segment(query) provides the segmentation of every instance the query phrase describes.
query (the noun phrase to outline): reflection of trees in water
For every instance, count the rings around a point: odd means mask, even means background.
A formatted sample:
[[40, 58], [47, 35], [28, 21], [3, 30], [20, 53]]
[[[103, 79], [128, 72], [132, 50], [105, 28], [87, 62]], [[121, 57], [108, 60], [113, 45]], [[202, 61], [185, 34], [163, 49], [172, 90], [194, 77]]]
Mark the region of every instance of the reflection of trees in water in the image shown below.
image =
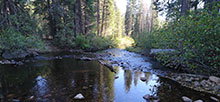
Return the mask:
[[138, 83], [138, 79], [139, 81], [140, 76], [142, 73], [143, 72], [137, 71], [135, 72], [134, 73], [134, 85], [136, 86]]
[[114, 100], [114, 74], [107, 68], [97, 62], [75, 61], [76, 60], [66, 59], [68, 60], [63, 59], [63, 60], [40, 61], [41, 66], [38, 65], [36, 68], [34, 64], [39, 64], [39, 62], [33, 63], [31, 65], [19, 66], [22, 68], [14, 68], [11, 66], [9, 66], [13, 68], [1, 68], [0, 73], [0, 96], [1, 94], [1, 90], [3, 94], [4, 92], [5, 97], [10, 93], [21, 96], [26, 95], [30, 96], [34, 95], [36, 98], [40, 92], [38, 88], [42, 87], [39, 80], [38, 82], [35, 78], [39, 78], [46, 81], [46, 87], [48, 91], [42, 94], [42, 100], [48, 95], [58, 101], [74, 101], [73, 98], [76, 94], [81, 93], [86, 97], [85, 101], [103, 101], [110, 102]]
[[100, 64], [99, 65], [99, 76], [97, 77], [99, 85], [98, 83], [98, 90], [97, 95], [98, 93], [98, 99], [95, 100], [98, 102], [112, 102], [114, 99], [114, 76], [113, 72], [112, 72], [107, 68]]
[[26, 95], [31, 95], [30, 89], [35, 85], [35, 81], [34, 81], [37, 77], [39, 75], [45, 76], [47, 72], [51, 72], [47, 70], [49, 69], [36, 68], [33, 66], [29, 67], [25, 65], [14, 67], [16, 66], [10, 65], [0, 65], [0, 85], [1, 83], [0, 91], [0, 97], [2, 93], [3, 97], [4, 95], [4, 100], [6, 100], [8, 94], [12, 94], [16, 95], [13, 97], [20, 97]]
[[[56, 90], [52, 90], [56, 93], [63, 93], [65, 94], [63, 96], [59, 94], [58, 99], [55, 100], [57, 100], [66, 101], [61, 99], [67, 99], [69, 102], [70, 100], [74, 101], [73, 97], [77, 94], [82, 93], [85, 98], [87, 98], [83, 101], [91, 101], [104, 102], [102, 101], [111, 102], [113, 98], [114, 100], [114, 87], [113, 89], [114, 81], [114, 75], [110, 70], [106, 68], [102, 65], [97, 62], [74, 61], [72, 60], [65, 60], [63, 61], [54, 63], [54, 67], [52, 71], [52, 73], [49, 77], [53, 86]], [[63, 90], [61, 89], [65, 88], [68, 90]], [[62, 75], [57, 75], [57, 74], [61, 74]], [[54, 95], [52, 96], [57, 96], [55, 95]]]
[[151, 73], [147, 72], [135, 71], [134, 74], [134, 85], [136, 86], [138, 84], [138, 80], [140, 80], [140, 78], [142, 75], [143, 73], [144, 75], [144, 76], [147, 80], [146, 81], [146, 85], [150, 79]]
[[124, 81], [125, 79], [125, 84], [126, 92], [129, 92], [132, 82], [132, 72], [129, 70], [124, 70], [124, 79], [125, 77]]
[[147, 85], [150, 79], [151, 73], [149, 72], [144, 72], [145, 77], [147, 80], [146, 79], [146, 83]]

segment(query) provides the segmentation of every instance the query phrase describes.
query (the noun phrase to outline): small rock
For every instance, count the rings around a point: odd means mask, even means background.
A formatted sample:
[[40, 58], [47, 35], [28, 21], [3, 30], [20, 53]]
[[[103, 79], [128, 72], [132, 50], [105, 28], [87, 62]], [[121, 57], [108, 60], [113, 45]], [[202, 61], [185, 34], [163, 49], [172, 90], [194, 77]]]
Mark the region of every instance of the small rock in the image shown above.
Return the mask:
[[185, 81], [187, 82], [191, 82], [193, 80], [190, 78], [186, 78]]
[[203, 86], [207, 85], [206, 84], [206, 80], [203, 80], [199, 83]]
[[13, 99], [12, 102], [19, 102], [21, 101], [17, 99]]
[[151, 96], [148, 94], [142, 97], [145, 98], [143, 99], [149, 100]]
[[211, 95], [210, 99], [216, 102], [218, 102], [220, 101], [216, 98], [212, 96]]
[[159, 102], [161, 100], [158, 99], [156, 100], [152, 100], [152, 102]]
[[140, 77], [140, 80], [143, 81], [147, 81], [147, 78], [145, 77]]
[[92, 85], [89, 85], [89, 87], [92, 87]]
[[182, 97], [182, 98], [184, 102], [191, 102], [193, 101], [189, 98], [185, 96]]
[[200, 86], [199, 82], [195, 81], [194, 84], [196, 87]]
[[82, 90], [83, 89], [88, 89], [88, 87], [87, 86], [83, 86]]
[[84, 99], [85, 97], [80, 93], [78, 94], [73, 98], [76, 99]]
[[118, 79], [119, 77], [120, 76], [115, 76], [115, 79]]
[[182, 79], [179, 75], [176, 79], [178, 81]]
[[35, 97], [33, 96], [31, 96], [30, 95], [29, 100], [31, 100]]
[[157, 96], [152, 96], [148, 94], [142, 97], [144, 98], [144, 99], [153, 101], [154, 102], [158, 102], [159, 100]]
[[196, 102], [204, 102], [201, 100], [195, 100], [197, 101], [193, 101]]
[[197, 78], [194, 78], [194, 80], [199, 81], [201, 79]]
[[53, 95], [49, 94], [44, 96], [46, 98], [52, 97], [51, 96]]
[[220, 84], [220, 78], [214, 76], [210, 76], [209, 79], [209, 80], [218, 84]]
[[7, 98], [12, 98], [16, 95], [13, 94], [9, 94], [8, 93]]

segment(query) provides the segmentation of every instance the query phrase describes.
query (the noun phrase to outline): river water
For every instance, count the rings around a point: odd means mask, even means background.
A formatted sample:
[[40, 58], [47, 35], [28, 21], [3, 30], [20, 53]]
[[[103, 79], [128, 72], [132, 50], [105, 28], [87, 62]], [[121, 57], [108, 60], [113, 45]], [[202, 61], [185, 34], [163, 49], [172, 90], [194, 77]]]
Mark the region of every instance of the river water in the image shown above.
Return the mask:
[[[206, 102], [210, 102], [212, 101], [208, 98], [212, 95], [204, 93], [195, 91], [181, 86], [175, 82], [143, 70], [134, 70], [126, 69], [119, 67], [117, 69], [117, 73], [114, 73], [104, 66], [97, 61], [86, 61], [76, 60], [72, 58], [65, 57], [65, 58], [51, 59], [48, 57], [53, 57], [61, 54], [54, 54], [50, 55], [46, 55], [42, 55], [35, 60], [28, 62], [23, 65], [18, 66], [10, 65], [0, 65], [0, 101], [3, 102], [56, 102], [146, 102], [146, 100], [142, 97], [147, 94], [159, 97], [161, 102], [182, 102], [181, 96], [186, 96], [194, 100], [200, 99]], [[73, 98], [78, 94], [82, 94], [84, 97], [84, 99], [77, 99]], [[140, 80], [140, 77], [146, 77], [147, 81], [144, 82]]]

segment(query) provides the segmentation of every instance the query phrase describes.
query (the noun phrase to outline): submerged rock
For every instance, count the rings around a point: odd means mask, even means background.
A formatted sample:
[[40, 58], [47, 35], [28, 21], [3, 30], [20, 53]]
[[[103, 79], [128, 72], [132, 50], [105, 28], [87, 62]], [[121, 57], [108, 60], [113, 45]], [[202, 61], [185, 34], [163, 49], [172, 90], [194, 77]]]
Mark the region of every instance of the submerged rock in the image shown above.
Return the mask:
[[76, 99], [84, 99], [85, 97], [80, 93], [78, 94], [73, 98]]
[[185, 96], [183, 96], [182, 99], [184, 102], [191, 102], [193, 101], [189, 98]]

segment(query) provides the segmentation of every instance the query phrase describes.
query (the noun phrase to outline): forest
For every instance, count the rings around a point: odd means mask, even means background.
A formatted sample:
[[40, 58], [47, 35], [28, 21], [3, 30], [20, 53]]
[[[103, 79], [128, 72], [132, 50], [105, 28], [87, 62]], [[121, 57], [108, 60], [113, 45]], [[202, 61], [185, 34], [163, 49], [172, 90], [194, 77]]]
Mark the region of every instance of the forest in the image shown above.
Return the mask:
[[[192, 73], [198, 73], [220, 75], [219, 66], [220, 68], [220, 13], [220, 5], [219, 0], [151, 0], [147, 1], [143, 0], [128, 0], [127, 2], [125, 15], [121, 13], [119, 8], [116, 4], [116, 0], [43, 0], [0, 0], [0, 52], [3, 59], [7, 58], [8, 54], [15, 55], [29, 51], [37, 51], [41, 52], [46, 51], [52, 47], [50, 46], [60, 49], [82, 49], [88, 51], [96, 51], [118, 47], [125, 48], [129, 51], [140, 52], [148, 52], [152, 49], [174, 49], [175, 51], [171, 53], [160, 53], [154, 56], [155, 58], [165, 66], [178, 70], [183, 70]], [[159, 19], [159, 16], [164, 16], [164, 20]]]

